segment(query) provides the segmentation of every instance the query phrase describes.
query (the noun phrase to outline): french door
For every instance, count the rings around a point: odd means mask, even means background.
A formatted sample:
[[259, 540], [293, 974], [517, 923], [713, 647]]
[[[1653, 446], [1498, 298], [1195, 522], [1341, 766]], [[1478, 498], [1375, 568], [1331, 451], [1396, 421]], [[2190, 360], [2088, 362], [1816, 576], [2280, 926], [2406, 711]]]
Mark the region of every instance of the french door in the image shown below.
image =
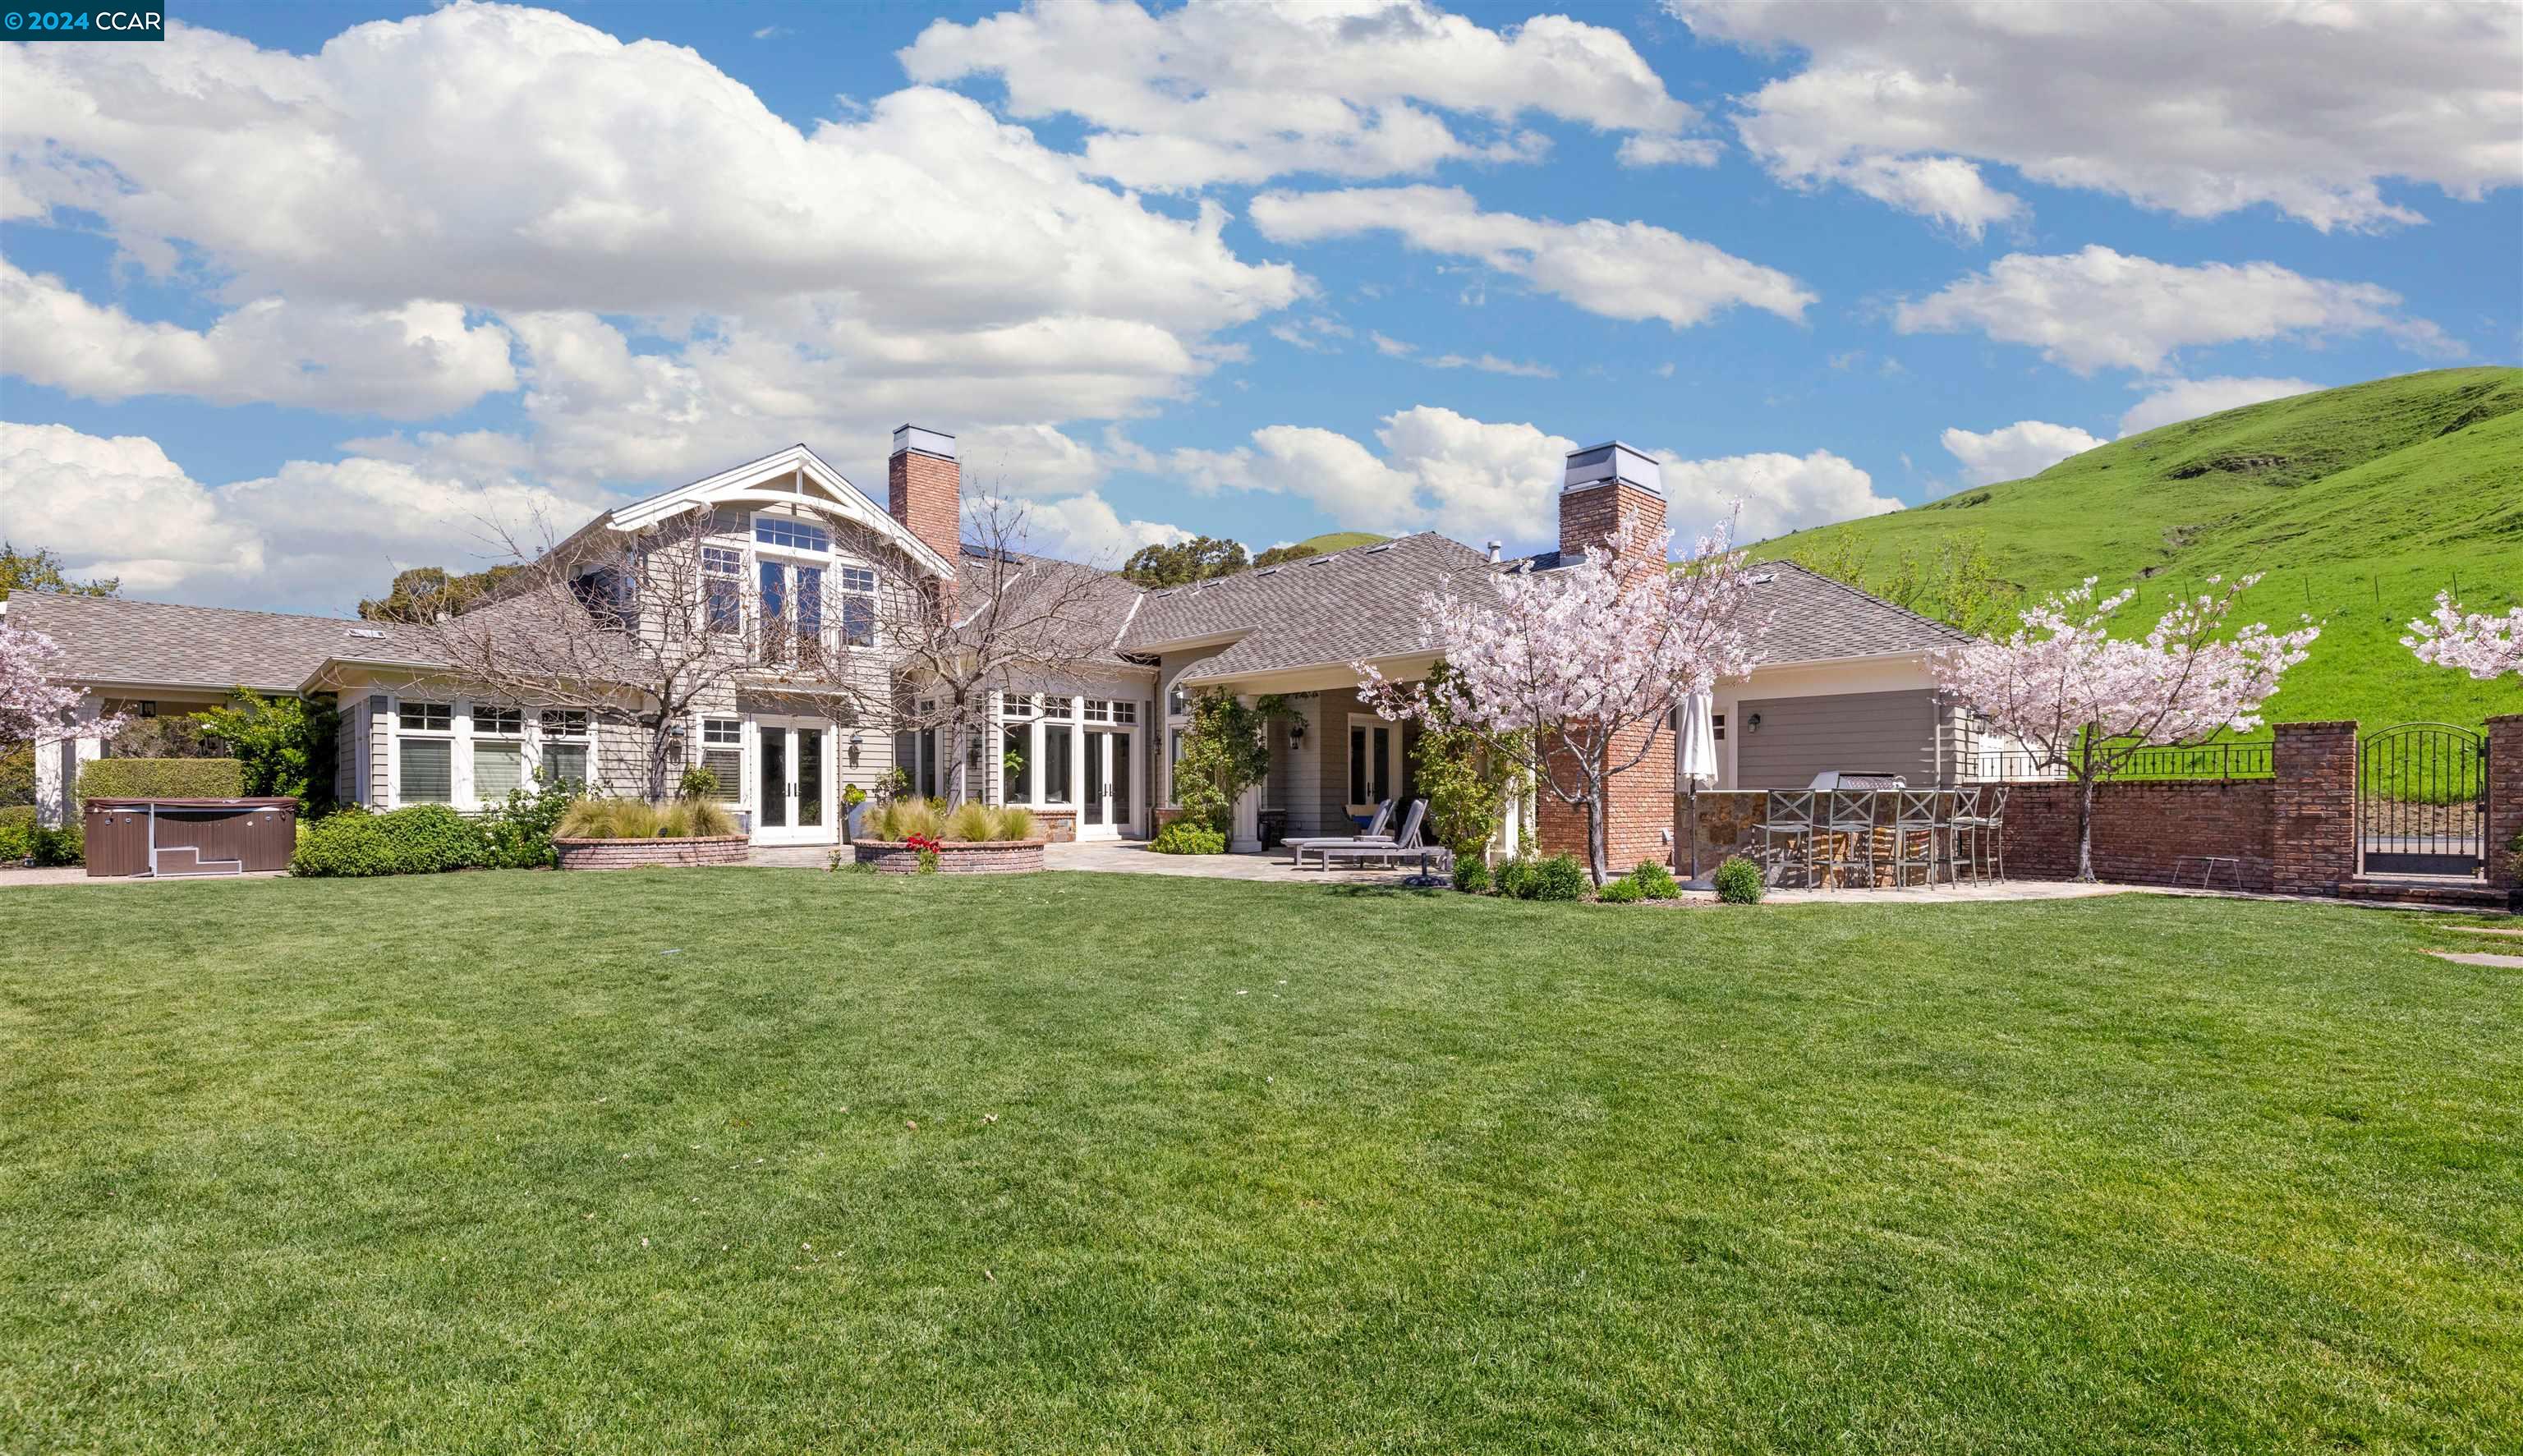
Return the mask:
[[754, 842], [765, 844], [824, 844], [836, 842], [836, 817], [831, 758], [832, 736], [825, 727], [766, 722], [757, 724]]
[[1135, 735], [1131, 730], [1088, 728], [1083, 734], [1084, 774], [1079, 811], [1079, 838], [1119, 838], [1133, 829], [1137, 818], [1133, 794], [1132, 754]]

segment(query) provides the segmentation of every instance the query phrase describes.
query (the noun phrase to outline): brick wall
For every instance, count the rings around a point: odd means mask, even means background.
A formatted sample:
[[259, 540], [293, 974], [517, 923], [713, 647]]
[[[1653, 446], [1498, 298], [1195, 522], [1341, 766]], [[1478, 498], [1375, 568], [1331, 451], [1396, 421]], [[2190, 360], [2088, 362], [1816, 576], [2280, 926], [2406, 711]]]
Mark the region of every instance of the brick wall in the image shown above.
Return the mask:
[[2487, 720], [2489, 794], [2488, 839], [2485, 847], [2489, 885], [2523, 891], [2523, 878], [2516, 875], [2507, 847], [2523, 829], [2523, 714], [2497, 716]]
[[[1005, 873], [1044, 869], [1044, 840], [1022, 841], [945, 845], [937, 851], [939, 874]], [[917, 873], [921, 869], [918, 852], [902, 844], [861, 841], [852, 847], [857, 862], [890, 873]]]
[[[2092, 832], [2092, 863], [2097, 878], [2114, 883], [2198, 886], [2208, 870], [2199, 856], [2216, 856], [2239, 861], [2238, 866], [2214, 866], [2211, 884], [2265, 893], [2274, 886], [2273, 827], [2276, 785], [2267, 781], [2136, 781], [2105, 783], [2096, 790]], [[2076, 867], [2078, 787], [2071, 783], [2009, 784], [2003, 846], [2008, 876], [2034, 879], [2072, 879]]]
[[903, 449], [891, 455], [888, 462], [888, 512], [950, 563], [957, 562], [960, 548], [960, 469], [957, 460], [915, 449]]
[[604, 840], [554, 838], [561, 869], [567, 870], [742, 865], [747, 862], [750, 841], [743, 835], [677, 839], [624, 839]]
[[[1612, 775], [1605, 801], [1607, 853], [1606, 870], [1621, 874], [1645, 860], [1671, 865], [1673, 846], [1669, 841], [1675, 786], [1674, 758], [1671, 733], [1663, 733], [1636, 766]], [[1573, 853], [1582, 863], [1587, 857], [1584, 808], [1564, 803], [1546, 788], [1538, 788], [1536, 837], [1541, 854]], [[1617, 735], [1611, 750], [1612, 762], [1623, 761], [1651, 730], [1651, 725], [1636, 725]], [[1565, 770], [1561, 781], [1572, 786], [1581, 780], [1574, 768]]]
[[2329, 895], [2356, 875], [2358, 859], [2356, 815], [2357, 726], [2354, 720], [2277, 725], [2272, 759], [2274, 774], [2272, 849], [2274, 889], [2279, 893]]

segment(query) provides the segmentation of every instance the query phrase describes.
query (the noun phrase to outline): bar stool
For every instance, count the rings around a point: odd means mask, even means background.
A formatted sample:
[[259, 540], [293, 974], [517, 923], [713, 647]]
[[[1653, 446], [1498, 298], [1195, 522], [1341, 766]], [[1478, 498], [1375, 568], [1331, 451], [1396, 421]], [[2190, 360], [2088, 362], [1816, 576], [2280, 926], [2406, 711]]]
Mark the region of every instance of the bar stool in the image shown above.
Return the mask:
[[1814, 882], [1813, 866], [1816, 797], [1814, 791], [1771, 790], [1766, 795], [1766, 807], [1761, 830], [1764, 868], [1770, 884], [1781, 884], [1780, 870], [1791, 865], [1802, 869], [1807, 886]]
[[[1831, 870], [1846, 870], [1862, 864], [1866, 870], [1865, 887], [1873, 888], [1876, 866], [1876, 792], [1868, 790], [1831, 790], [1828, 797], [1828, 813], [1822, 827], [1824, 850], [1820, 866], [1827, 876]], [[1843, 835], [1847, 841], [1845, 854], [1840, 846]], [[1848, 882], [1843, 873], [1841, 882], [1844, 888]]]
[[[1939, 814], [1947, 795], [1944, 790], [1899, 790], [1895, 821], [1895, 887], [1906, 887], [1909, 869], [1922, 869], [1926, 886], [1932, 889], [1939, 834], [1951, 834], [1950, 820]], [[1918, 855], [1913, 856], [1910, 849], [1914, 841], [1921, 847]]]

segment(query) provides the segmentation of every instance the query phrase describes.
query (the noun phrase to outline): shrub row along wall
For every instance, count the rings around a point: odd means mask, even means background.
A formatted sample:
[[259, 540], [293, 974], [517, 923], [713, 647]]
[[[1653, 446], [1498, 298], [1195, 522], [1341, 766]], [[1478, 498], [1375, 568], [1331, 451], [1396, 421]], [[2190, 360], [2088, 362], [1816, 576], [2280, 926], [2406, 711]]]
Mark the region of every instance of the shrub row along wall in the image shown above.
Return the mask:
[[76, 796], [82, 802], [90, 798], [233, 798], [243, 796], [242, 763], [234, 758], [154, 759], [144, 758], [100, 758], [82, 764], [76, 779]]

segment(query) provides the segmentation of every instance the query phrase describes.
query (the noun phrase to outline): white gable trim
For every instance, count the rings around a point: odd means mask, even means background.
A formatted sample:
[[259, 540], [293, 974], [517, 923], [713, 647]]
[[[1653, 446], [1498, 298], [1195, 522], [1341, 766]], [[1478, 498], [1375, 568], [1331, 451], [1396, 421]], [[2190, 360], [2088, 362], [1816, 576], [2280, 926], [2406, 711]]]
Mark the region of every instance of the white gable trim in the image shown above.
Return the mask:
[[618, 531], [640, 531], [695, 506], [809, 504], [881, 533], [938, 577], [952, 579], [956, 569], [804, 445], [800, 444], [709, 477], [608, 512], [602, 521]]

